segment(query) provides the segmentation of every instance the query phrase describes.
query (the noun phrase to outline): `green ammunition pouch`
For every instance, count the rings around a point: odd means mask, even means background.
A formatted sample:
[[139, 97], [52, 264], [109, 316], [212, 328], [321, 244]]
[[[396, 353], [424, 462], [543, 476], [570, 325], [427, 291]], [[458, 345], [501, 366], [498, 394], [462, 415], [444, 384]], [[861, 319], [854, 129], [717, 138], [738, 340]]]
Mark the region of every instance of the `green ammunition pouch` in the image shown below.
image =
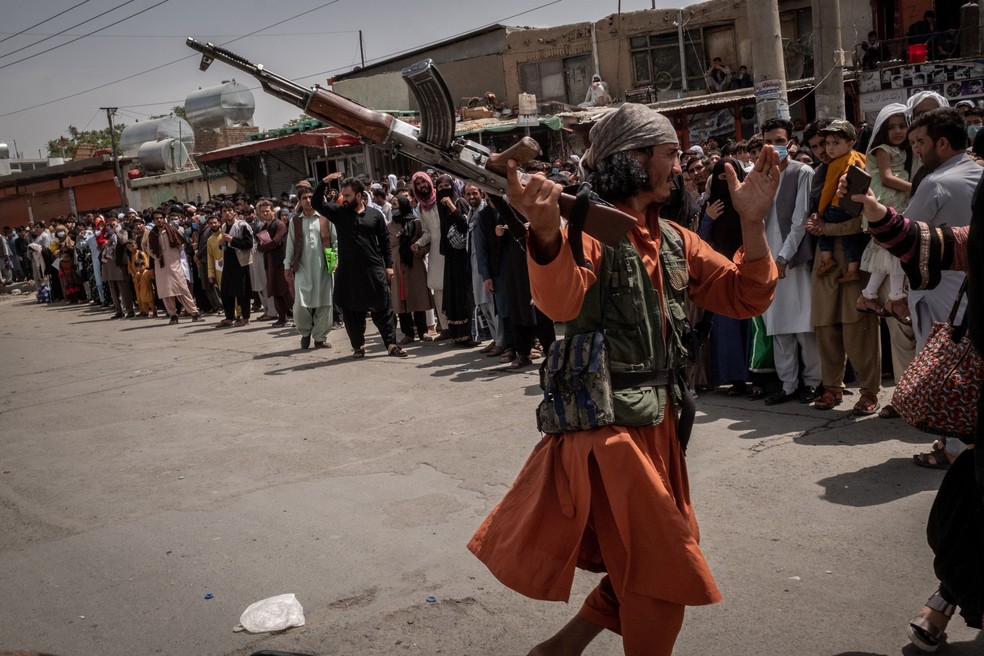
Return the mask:
[[601, 330], [590, 333], [578, 334], [552, 343], [540, 368], [540, 386], [544, 393], [544, 398], [536, 411], [538, 431], [553, 434], [591, 429], [615, 423], [613, 392], [609, 366], [609, 358], [605, 338]]

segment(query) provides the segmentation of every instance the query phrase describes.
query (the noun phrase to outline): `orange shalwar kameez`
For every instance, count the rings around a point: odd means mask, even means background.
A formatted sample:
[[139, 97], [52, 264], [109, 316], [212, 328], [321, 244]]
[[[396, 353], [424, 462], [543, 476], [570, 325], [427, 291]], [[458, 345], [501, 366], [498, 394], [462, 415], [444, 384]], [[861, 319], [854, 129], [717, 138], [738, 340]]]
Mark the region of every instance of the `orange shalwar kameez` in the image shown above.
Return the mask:
[[[685, 456], [676, 437], [676, 410], [669, 405], [660, 425], [643, 427], [609, 426], [587, 431], [542, 437], [509, 491], [476, 532], [468, 547], [503, 584], [529, 597], [543, 600], [568, 601], [575, 567], [609, 573], [586, 600], [578, 616], [622, 635], [625, 654], [669, 654], [683, 620], [683, 606], [715, 603], [722, 599], [698, 545], [699, 531], [691, 504]], [[772, 301], [778, 273], [771, 256], [747, 263], [740, 249], [732, 262], [714, 250], [692, 232], [674, 225], [683, 236], [688, 268], [690, 298], [701, 307], [739, 319], [760, 315]], [[533, 298], [538, 308], [557, 322], [576, 318], [587, 290], [595, 283], [595, 273], [575, 265], [565, 233], [558, 256], [549, 262], [538, 262], [533, 242], [529, 242], [529, 268]], [[663, 305], [657, 212], [651, 208], [648, 217], [620, 204], [618, 208], [638, 220], [628, 236], [641, 257]], [[584, 254], [596, 272], [601, 264], [602, 245], [585, 233]]]

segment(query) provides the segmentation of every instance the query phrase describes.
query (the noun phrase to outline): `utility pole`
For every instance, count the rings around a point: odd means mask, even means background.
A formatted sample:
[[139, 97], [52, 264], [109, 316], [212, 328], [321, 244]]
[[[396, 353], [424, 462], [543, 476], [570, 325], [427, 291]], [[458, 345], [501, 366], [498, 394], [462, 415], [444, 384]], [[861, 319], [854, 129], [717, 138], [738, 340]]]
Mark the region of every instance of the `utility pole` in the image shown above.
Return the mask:
[[753, 44], [754, 90], [756, 102], [756, 114], [758, 125], [771, 118], [790, 119], [778, 4], [778, 0], [756, 0], [747, 2], [747, 10], [750, 40]]
[[[685, 93], [688, 91], [688, 81], [684, 37], [683, 9], [678, 9], [677, 19], [678, 35], [678, 44], [680, 57], [682, 92]], [[654, 2], [654, 9], [655, 7], [655, 0]]]
[[842, 46], [840, 0], [812, 0], [812, 7], [815, 33], [819, 36], [814, 45], [815, 78], [818, 82], [815, 93], [816, 117], [839, 118], [846, 118], [843, 73], [843, 64], [844, 52]]
[[125, 182], [122, 176], [116, 145], [115, 130], [113, 122], [113, 116], [118, 108], [115, 107], [101, 107], [100, 109], [106, 111], [109, 125], [111, 141], [112, 153], [115, 168], [115, 172], [121, 203], [121, 211], [125, 211], [128, 205], [125, 190]]
[[361, 64], [362, 68], [365, 68], [364, 39], [363, 41], [363, 32], [361, 29], [358, 31], [359, 37], [359, 43], [361, 60]]

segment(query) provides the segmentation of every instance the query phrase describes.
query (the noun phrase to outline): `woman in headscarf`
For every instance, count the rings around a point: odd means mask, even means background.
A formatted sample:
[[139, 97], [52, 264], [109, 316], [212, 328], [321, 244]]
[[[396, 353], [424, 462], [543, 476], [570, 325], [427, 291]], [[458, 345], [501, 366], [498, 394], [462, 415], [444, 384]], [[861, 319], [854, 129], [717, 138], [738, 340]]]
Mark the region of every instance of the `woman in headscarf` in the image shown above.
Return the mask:
[[398, 318], [400, 329], [404, 336], [399, 344], [404, 345], [412, 343], [415, 338], [422, 341], [427, 332], [426, 311], [433, 309], [433, 298], [427, 284], [427, 273], [422, 256], [414, 253], [410, 247], [420, 238], [422, 231], [420, 221], [416, 216], [409, 200], [405, 194], [399, 194], [394, 197], [392, 215], [392, 220], [387, 226], [389, 235], [395, 274], [390, 282], [391, 288], [390, 296], [394, 312]]
[[440, 250], [444, 258], [443, 304], [442, 309], [447, 320], [450, 337], [456, 346], [470, 347], [478, 345], [472, 338], [471, 323], [474, 310], [474, 301], [472, 287], [470, 258], [465, 246], [468, 232], [467, 219], [457, 204], [458, 199], [451, 176], [441, 174], [436, 181], [436, 190], [441, 226]]
[[[715, 315], [712, 320], [712, 328], [710, 334], [710, 380], [716, 386], [731, 384], [729, 395], [735, 396], [744, 395], [749, 377], [749, 346], [751, 319], [735, 319], [721, 315]], [[725, 164], [729, 163], [740, 181], [744, 181], [745, 173], [740, 161], [730, 156], [721, 159], [714, 165], [708, 183], [708, 207], [720, 201], [725, 209], [715, 218], [709, 213], [702, 222], [699, 234], [718, 252], [731, 260], [742, 245], [741, 220], [732, 202], [725, 175]], [[753, 398], [763, 398], [764, 390], [760, 388], [753, 391]]]
[[59, 241], [58, 260], [58, 277], [62, 293], [66, 301], [71, 304], [79, 303], [84, 297], [84, 290], [82, 278], [79, 274], [75, 259], [75, 243], [69, 234], [67, 226], [59, 224], [56, 228], [56, 237]]

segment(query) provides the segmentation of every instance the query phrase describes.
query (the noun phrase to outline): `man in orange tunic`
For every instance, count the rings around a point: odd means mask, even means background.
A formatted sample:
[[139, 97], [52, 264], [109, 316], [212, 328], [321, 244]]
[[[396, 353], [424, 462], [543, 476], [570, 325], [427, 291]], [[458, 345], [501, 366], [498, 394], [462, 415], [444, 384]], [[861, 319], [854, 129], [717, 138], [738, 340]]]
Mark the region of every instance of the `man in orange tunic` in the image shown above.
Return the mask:
[[[670, 654], [683, 621], [684, 606], [714, 603], [722, 599], [698, 545], [699, 533], [690, 500], [684, 451], [676, 435], [677, 410], [669, 393], [664, 407], [649, 425], [614, 425], [544, 437], [535, 448], [510, 490], [473, 536], [468, 548], [507, 586], [534, 599], [568, 601], [575, 567], [607, 573], [575, 617], [552, 637], [535, 647], [530, 654], [580, 654], [604, 628], [622, 635], [625, 655]], [[602, 117], [590, 131], [591, 147], [582, 159], [589, 179], [598, 194], [638, 221], [627, 236], [648, 273], [663, 313], [667, 311], [660, 254], [659, 208], [673, 190], [673, 174], [679, 175], [678, 140], [669, 120], [643, 105], [626, 104]], [[767, 145], [742, 185], [731, 169], [727, 172], [733, 201], [742, 219], [743, 246], [731, 262], [686, 229], [673, 225], [682, 238], [688, 281], [681, 281], [696, 305], [739, 319], [759, 315], [770, 305], [778, 274], [767, 244], [764, 223], [779, 182], [778, 155]], [[528, 261], [533, 298], [538, 308], [557, 322], [577, 319], [602, 263], [603, 244], [584, 234], [584, 256], [590, 268], [576, 265], [561, 219], [558, 202], [561, 187], [536, 174], [522, 187], [511, 161], [509, 200], [528, 220]]]

